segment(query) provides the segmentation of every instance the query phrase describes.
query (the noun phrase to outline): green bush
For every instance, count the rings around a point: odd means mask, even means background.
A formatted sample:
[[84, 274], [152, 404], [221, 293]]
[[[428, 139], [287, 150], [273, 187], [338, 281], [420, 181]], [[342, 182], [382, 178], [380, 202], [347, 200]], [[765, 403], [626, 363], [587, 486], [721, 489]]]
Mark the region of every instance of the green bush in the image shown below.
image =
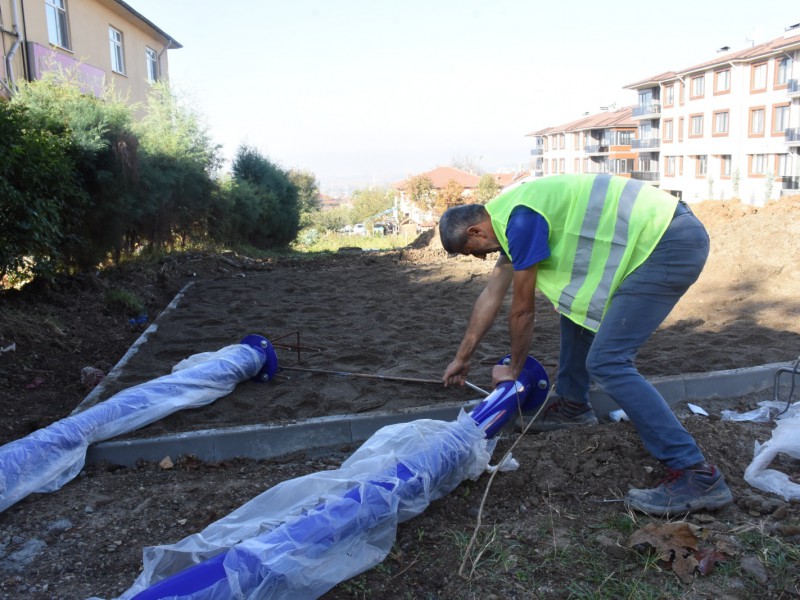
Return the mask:
[[35, 275], [50, 276], [66, 263], [65, 244], [74, 241], [64, 227], [65, 217], [84, 215], [88, 207], [88, 197], [81, 188], [76, 174], [70, 138], [38, 129], [23, 107], [0, 101], [0, 200], [0, 265], [0, 277], [25, 278]]

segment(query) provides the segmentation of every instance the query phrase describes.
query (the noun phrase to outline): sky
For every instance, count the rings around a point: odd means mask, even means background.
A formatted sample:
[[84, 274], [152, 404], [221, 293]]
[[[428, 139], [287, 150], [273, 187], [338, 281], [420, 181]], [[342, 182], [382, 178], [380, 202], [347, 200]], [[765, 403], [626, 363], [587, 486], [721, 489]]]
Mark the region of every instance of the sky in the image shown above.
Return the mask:
[[169, 51], [170, 80], [174, 90], [200, 114], [227, 161], [246, 143], [283, 168], [314, 172], [322, 190], [331, 193], [387, 185], [438, 167], [469, 163], [488, 173], [529, 167], [533, 131], [573, 120], [607, 106], [635, 105], [637, 95], [623, 86], [669, 70], [679, 70], [714, 58], [720, 46], [738, 49], [782, 36], [785, 27], [800, 21], [798, 0], [672, 0], [668, 2], [565, 0], [125, 0], [184, 47]]

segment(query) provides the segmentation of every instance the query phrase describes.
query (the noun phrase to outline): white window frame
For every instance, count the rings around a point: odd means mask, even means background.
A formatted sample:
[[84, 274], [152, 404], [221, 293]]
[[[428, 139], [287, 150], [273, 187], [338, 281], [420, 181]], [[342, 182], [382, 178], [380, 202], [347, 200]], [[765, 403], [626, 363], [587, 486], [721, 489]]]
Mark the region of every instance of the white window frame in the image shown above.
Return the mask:
[[749, 135], [763, 135], [765, 132], [765, 114], [766, 112], [764, 108], [750, 109]]
[[786, 153], [782, 153], [777, 155], [777, 176], [782, 177], [788, 177], [792, 176], [791, 169], [791, 155]]
[[708, 155], [698, 155], [696, 164], [697, 166], [697, 171], [696, 175], [703, 176], [707, 175], [708, 169]]
[[702, 75], [691, 78], [691, 97], [694, 98], [703, 97], [705, 94], [705, 75]]
[[792, 58], [788, 57], [782, 57], [776, 61], [776, 68], [775, 81], [776, 85], [786, 85], [790, 78], [792, 70]]
[[790, 105], [784, 105], [780, 106], [775, 106], [773, 110], [773, 132], [777, 134], [781, 134], [789, 127]]
[[123, 36], [122, 32], [113, 27], [109, 26], [109, 41], [111, 64], [112, 71], [116, 73], [124, 75], [126, 73], [125, 68], [124, 47]]
[[766, 174], [767, 162], [767, 154], [753, 154], [751, 161], [751, 174]]
[[765, 90], [767, 86], [767, 67], [768, 63], [765, 62], [752, 66], [752, 85], [751, 90], [756, 91]]
[[695, 137], [703, 135], [704, 123], [704, 115], [692, 115], [690, 122], [690, 127], [691, 135]]
[[730, 81], [731, 73], [730, 69], [723, 69], [715, 73], [715, 92], [721, 93], [722, 92], [726, 92], [730, 90]]
[[157, 82], [159, 78], [158, 67], [158, 55], [156, 51], [149, 47], [145, 47], [145, 55], [147, 79], [149, 83], [153, 83]]
[[721, 158], [721, 175], [724, 177], [730, 177], [732, 171], [731, 167], [732, 163], [732, 159], [731, 155], [723, 155]]
[[714, 113], [714, 129], [713, 133], [718, 134], [728, 134], [729, 130], [729, 111], [720, 111]]
[[70, 38], [69, 33], [66, 0], [45, 0], [46, 19], [48, 32], [48, 39], [51, 44], [70, 50]]

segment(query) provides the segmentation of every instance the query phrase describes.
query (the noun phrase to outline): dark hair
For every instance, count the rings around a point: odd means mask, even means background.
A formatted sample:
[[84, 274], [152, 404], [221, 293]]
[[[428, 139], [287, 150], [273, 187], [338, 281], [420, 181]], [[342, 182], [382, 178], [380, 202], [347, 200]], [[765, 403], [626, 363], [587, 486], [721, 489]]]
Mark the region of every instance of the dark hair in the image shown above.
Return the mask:
[[439, 221], [439, 228], [442, 245], [445, 251], [452, 254], [461, 252], [468, 239], [467, 229], [471, 226], [479, 223], [486, 218], [487, 212], [483, 205], [476, 204], [453, 206], [444, 212]]

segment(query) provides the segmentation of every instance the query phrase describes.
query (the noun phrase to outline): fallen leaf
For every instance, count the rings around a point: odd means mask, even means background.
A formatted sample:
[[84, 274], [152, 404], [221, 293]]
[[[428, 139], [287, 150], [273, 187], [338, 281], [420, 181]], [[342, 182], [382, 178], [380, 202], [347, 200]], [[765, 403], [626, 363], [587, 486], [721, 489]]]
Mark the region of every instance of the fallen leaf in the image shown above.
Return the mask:
[[698, 562], [697, 568], [701, 575], [706, 576], [712, 571], [716, 563], [725, 561], [726, 557], [714, 548], [703, 548], [694, 553], [694, 557]]
[[671, 566], [672, 570], [684, 581], [690, 581], [693, 573], [699, 562], [693, 557], [693, 552], [697, 550], [698, 534], [699, 528], [686, 522], [674, 522], [661, 524], [649, 524], [633, 533], [629, 540], [629, 546], [635, 548], [646, 546], [653, 548], [657, 553], [660, 559]]

